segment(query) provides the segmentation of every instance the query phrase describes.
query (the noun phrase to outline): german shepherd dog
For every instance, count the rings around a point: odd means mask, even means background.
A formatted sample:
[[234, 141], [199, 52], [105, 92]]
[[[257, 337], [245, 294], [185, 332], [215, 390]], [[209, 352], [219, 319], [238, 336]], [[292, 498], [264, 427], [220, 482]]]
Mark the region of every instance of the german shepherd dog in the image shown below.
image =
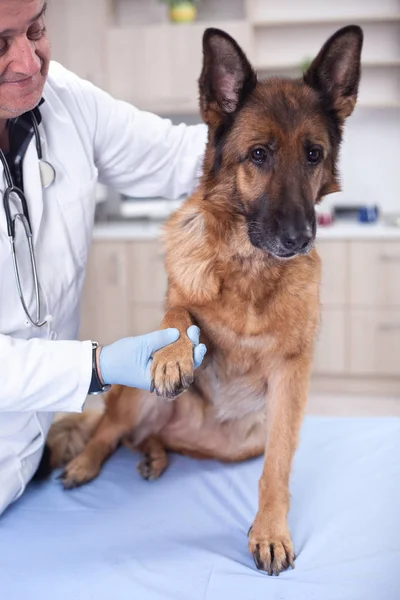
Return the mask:
[[[293, 564], [295, 557], [287, 522], [290, 471], [307, 398], [314, 343], [319, 321], [320, 260], [313, 246], [316, 230], [315, 204], [324, 196], [339, 189], [336, 165], [344, 121], [354, 110], [358, 91], [363, 31], [357, 25], [345, 26], [328, 39], [301, 79], [272, 78], [260, 83], [244, 52], [227, 33], [210, 27], [203, 36], [203, 65], [199, 83], [201, 116], [210, 128], [200, 186], [166, 222], [164, 237], [168, 278], [167, 309], [161, 328], [174, 327], [180, 330], [179, 340], [154, 354], [151, 369], [154, 393], [118, 386], [112, 387], [106, 399], [106, 408], [102, 416], [88, 412], [56, 421], [48, 436], [52, 467], [65, 466], [62, 478], [65, 489], [80, 485], [98, 476], [102, 465], [121, 442], [144, 452], [138, 469], [145, 479], [157, 479], [167, 466], [166, 450], [224, 461], [242, 461], [264, 453], [264, 465], [259, 484], [259, 508], [249, 532], [249, 549], [258, 568], [276, 575]], [[208, 350], [202, 365], [194, 373], [193, 346], [185, 332], [191, 324], [197, 324]]]

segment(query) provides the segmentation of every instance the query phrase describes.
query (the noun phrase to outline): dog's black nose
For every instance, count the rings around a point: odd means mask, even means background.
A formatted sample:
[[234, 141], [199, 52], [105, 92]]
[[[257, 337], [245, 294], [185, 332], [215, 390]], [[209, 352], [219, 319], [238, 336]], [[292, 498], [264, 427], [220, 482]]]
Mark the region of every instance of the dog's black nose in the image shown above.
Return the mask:
[[287, 251], [292, 252], [298, 252], [305, 249], [309, 244], [312, 238], [312, 234], [308, 227], [304, 229], [300, 230], [291, 229], [284, 231], [281, 235], [281, 244]]

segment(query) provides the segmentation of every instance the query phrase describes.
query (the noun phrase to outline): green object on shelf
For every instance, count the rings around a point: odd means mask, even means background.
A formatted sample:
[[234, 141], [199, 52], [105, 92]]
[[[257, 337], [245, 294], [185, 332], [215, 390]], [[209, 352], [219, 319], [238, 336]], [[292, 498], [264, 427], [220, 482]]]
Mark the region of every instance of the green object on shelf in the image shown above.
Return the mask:
[[169, 7], [168, 15], [171, 21], [177, 23], [184, 23], [191, 22], [195, 20], [197, 16], [197, 11], [196, 2], [192, 0], [160, 0], [166, 3]]

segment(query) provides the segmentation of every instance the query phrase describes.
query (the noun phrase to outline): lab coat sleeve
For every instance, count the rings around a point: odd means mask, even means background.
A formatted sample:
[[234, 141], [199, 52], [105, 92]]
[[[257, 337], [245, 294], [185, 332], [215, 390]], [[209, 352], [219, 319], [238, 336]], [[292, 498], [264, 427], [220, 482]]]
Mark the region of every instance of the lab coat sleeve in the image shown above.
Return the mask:
[[136, 197], [151, 197], [178, 198], [193, 191], [197, 184], [200, 176], [207, 137], [207, 129], [205, 125], [187, 125], [183, 123], [175, 125], [168, 119], [140, 110], [125, 102], [116, 100], [101, 90], [95, 89], [94, 96], [97, 119], [97, 125], [94, 140], [95, 162], [99, 172], [99, 181], [126, 195]]
[[0, 412], [11, 411], [81, 412], [85, 401], [91, 380], [92, 366], [92, 349], [90, 341], [58, 341], [38, 339], [25, 340], [13, 338], [5, 335], [0, 335], [0, 373], [1, 377], [0, 394]]
[[55, 64], [53, 70], [69, 89], [71, 107], [82, 114], [84, 125], [90, 137], [93, 150], [93, 159], [98, 171], [98, 181], [121, 193], [135, 197], [153, 197], [178, 198], [193, 191], [197, 184], [202, 171], [204, 153], [208, 136], [208, 129], [205, 124], [189, 125], [182, 123], [174, 126], [170, 120], [139, 109], [128, 103], [114, 98], [106, 92]]

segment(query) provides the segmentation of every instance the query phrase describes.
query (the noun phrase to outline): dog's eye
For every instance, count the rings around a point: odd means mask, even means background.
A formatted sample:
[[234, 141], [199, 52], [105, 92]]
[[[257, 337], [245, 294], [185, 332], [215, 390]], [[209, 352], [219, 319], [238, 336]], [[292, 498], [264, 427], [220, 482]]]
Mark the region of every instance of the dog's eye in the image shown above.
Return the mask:
[[320, 147], [316, 146], [312, 146], [307, 149], [307, 159], [310, 164], [315, 165], [319, 163], [321, 161], [322, 157], [322, 150]]
[[265, 148], [261, 147], [255, 147], [251, 152], [251, 158], [253, 162], [257, 164], [261, 164], [265, 162], [267, 155]]

